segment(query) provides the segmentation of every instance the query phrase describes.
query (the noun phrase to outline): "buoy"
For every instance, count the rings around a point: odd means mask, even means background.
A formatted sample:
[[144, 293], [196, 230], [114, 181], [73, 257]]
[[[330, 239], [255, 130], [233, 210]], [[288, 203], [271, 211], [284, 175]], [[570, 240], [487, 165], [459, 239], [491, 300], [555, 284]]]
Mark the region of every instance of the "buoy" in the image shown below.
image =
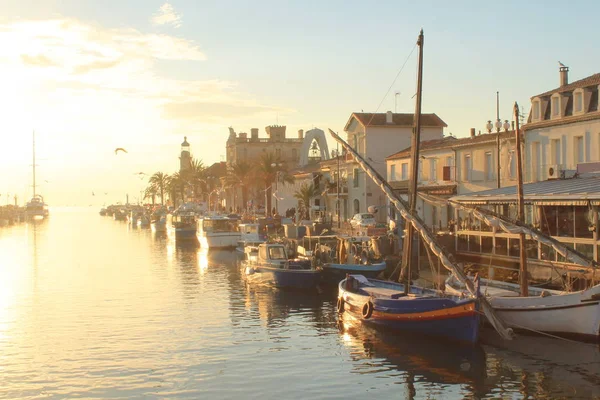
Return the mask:
[[373, 310], [373, 305], [371, 301], [369, 301], [363, 305], [362, 311], [362, 315], [364, 319], [368, 319], [372, 316]]

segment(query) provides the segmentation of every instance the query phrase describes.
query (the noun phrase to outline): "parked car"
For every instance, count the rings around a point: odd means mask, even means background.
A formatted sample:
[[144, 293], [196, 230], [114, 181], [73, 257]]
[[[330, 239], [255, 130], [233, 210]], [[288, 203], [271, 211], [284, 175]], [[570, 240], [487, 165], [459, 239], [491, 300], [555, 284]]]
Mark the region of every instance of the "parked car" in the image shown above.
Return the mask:
[[369, 213], [359, 213], [354, 215], [354, 216], [350, 221], [351, 226], [354, 228], [358, 228], [375, 227], [376, 225], [376, 221], [374, 215]]

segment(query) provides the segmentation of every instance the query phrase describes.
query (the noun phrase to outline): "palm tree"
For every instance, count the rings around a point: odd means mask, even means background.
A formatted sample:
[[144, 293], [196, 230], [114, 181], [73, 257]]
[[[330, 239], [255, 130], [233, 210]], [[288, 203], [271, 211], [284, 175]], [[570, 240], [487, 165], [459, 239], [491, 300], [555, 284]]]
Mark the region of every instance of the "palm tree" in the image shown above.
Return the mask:
[[233, 164], [228, 171], [227, 180], [228, 186], [232, 187], [235, 195], [238, 185], [241, 189], [242, 195], [242, 208], [245, 209], [248, 189], [249, 183], [250, 185], [249, 179], [252, 173], [252, 166], [248, 162], [242, 161]]
[[152, 204], [154, 207], [155, 203], [155, 198], [157, 194], [157, 189], [155, 186], [151, 185], [150, 185], [145, 189], [144, 194], [144, 199], [150, 198], [152, 200]]
[[272, 184], [277, 180], [283, 182], [293, 183], [294, 179], [293, 176], [289, 175], [286, 165], [279, 159], [275, 157], [273, 153], [267, 153], [261, 156], [257, 167], [257, 175], [264, 185], [266, 202], [265, 207], [265, 215], [269, 215], [271, 211]]
[[304, 210], [306, 216], [310, 217], [309, 208], [310, 210], [310, 200], [318, 195], [317, 189], [313, 183], [307, 184], [309, 183], [303, 183], [299, 189], [294, 193], [294, 198], [299, 199], [300, 205]]
[[194, 198], [198, 199], [202, 188], [203, 189], [206, 182], [205, 171], [206, 173], [206, 168], [201, 160], [197, 159], [192, 159], [190, 169], [185, 171], [184, 173], [186, 177], [187, 181], [193, 188]]
[[170, 194], [171, 199], [173, 202], [173, 206], [176, 206], [177, 200], [177, 194], [181, 194], [180, 195], [182, 202], [185, 202], [185, 189], [187, 181], [185, 175], [178, 172], [174, 172], [170, 177], [168, 185], [168, 190]]
[[161, 205], [164, 205], [164, 194], [168, 184], [169, 180], [169, 175], [162, 172], [156, 172], [150, 177], [149, 182], [156, 190], [156, 192], [160, 194], [161, 200]]

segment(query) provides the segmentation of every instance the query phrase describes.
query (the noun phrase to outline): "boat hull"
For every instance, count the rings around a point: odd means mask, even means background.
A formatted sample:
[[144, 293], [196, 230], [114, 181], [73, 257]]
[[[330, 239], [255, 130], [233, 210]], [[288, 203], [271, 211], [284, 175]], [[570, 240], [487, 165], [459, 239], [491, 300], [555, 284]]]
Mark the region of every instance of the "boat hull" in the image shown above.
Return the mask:
[[196, 240], [196, 232], [194, 227], [194, 229], [186, 228], [176, 228], [170, 227], [168, 230], [169, 235], [175, 239], [177, 241], [191, 241]]
[[405, 287], [401, 284], [372, 280], [376, 284], [382, 284], [385, 289], [394, 289], [397, 293], [384, 297], [379, 297], [371, 293], [361, 291], [357, 293], [353, 291], [346, 290], [346, 278], [339, 283], [338, 310], [347, 312], [364, 323], [383, 328], [406, 332], [417, 333], [452, 340], [470, 343], [478, 342], [479, 335], [480, 317], [478, 300], [473, 298], [461, 300], [442, 297], [421, 297], [428, 291], [411, 286], [411, 293], [407, 296], [400, 295]]
[[198, 240], [202, 248], [212, 249], [217, 248], [235, 248], [238, 244], [240, 237], [239, 232], [224, 232], [222, 233], [208, 234], [206, 233], [202, 234], [198, 233]]
[[368, 265], [358, 264], [341, 264], [327, 263], [323, 265], [323, 279], [324, 283], [333, 284], [337, 284], [342, 280], [346, 278], [346, 274], [359, 274], [364, 276], [367, 278], [376, 278], [380, 273], [386, 269], [386, 262]]
[[[489, 296], [490, 303], [498, 315], [507, 325], [516, 330], [547, 333], [559, 335], [574, 336], [586, 339], [600, 339], [600, 284], [586, 290], [563, 294], [553, 291], [545, 291], [555, 293], [547, 296], [532, 296], [528, 297], [512, 296]], [[494, 285], [494, 281], [486, 281], [482, 279], [481, 288]], [[450, 287], [446, 284], [448, 289], [460, 293], [460, 288]]]
[[266, 267], [248, 266], [245, 265], [243, 273], [248, 282], [273, 286], [280, 288], [305, 289], [316, 289], [321, 279], [321, 271], [317, 270], [299, 270], [270, 268]]
[[165, 232], [166, 230], [166, 223], [164, 222], [152, 222], [151, 225], [151, 230], [154, 232]]

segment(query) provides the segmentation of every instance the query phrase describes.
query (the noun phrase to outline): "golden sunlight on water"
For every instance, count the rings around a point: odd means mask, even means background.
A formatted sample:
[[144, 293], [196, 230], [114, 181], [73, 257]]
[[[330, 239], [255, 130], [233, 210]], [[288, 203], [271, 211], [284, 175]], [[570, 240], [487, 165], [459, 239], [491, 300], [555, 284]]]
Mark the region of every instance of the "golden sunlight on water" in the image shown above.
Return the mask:
[[512, 349], [496, 342], [470, 347], [455, 346], [418, 338], [386, 334], [366, 328], [344, 315], [340, 320], [335, 309], [336, 293], [327, 289], [320, 293], [289, 292], [246, 285], [236, 263], [235, 251], [208, 252], [193, 245], [181, 246], [162, 236], [99, 216], [94, 209], [53, 209], [49, 220], [0, 229], [0, 398], [76, 397], [95, 398], [362, 398], [366, 396], [416, 398], [535, 398], [572, 397], [591, 398], [600, 396], [598, 346], [557, 343], [542, 337], [519, 342]]

